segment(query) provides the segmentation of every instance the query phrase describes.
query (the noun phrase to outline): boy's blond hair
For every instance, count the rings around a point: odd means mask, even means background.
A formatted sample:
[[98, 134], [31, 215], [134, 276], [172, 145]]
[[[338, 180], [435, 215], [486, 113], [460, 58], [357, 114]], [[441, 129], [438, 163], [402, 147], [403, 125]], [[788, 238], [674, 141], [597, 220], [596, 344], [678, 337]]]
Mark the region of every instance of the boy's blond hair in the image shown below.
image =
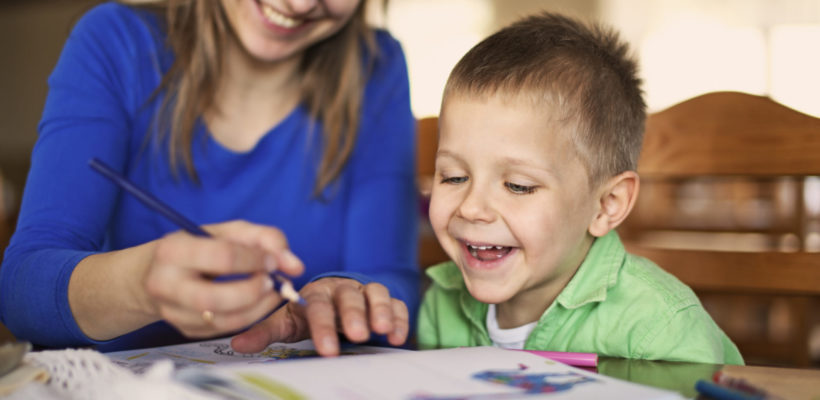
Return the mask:
[[628, 56], [628, 47], [615, 32], [597, 25], [586, 25], [576, 20], [559, 15], [545, 12], [521, 20], [488, 37], [469, 51], [455, 66], [448, 79], [442, 104], [442, 113], [446, 112], [446, 102], [454, 97], [484, 98], [498, 94], [510, 99], [529, 99], [537, 110], [545, 105], [550, 106], [547, 115], [564, 131], [570, 134], [577, 152], [587, 169], [592, 186], [624, 171], [636, 169], [641, 146], [646, 114], [636, 63]]

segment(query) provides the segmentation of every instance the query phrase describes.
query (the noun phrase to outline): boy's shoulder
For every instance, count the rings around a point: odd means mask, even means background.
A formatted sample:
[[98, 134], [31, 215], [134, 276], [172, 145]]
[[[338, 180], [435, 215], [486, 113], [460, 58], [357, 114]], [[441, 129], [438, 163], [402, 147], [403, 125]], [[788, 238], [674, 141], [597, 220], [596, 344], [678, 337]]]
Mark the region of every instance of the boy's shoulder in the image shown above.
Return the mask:
[[[742, 359], [736, 348], [708, 314], [693, 291], [685, 284], [650, 260], [627, 252], [616, 233], [612, 232], [596, 241], [574, 279], [588, 284], [583, 290], [575, 289], [578, 293], [584, 294], [588, 302], [596, 302], [584, 311], [597, 327], [608, 327], [611, 348], [604, 349], [604, 353], [635, 358], [724, 363], [742, 363]], [[571, 282], [558, 298], [572, 294]], [[569, 308], [580, 307], [581, 303], [563, 302]], [[592, 330], [586, 334], [600, 334], [599, 330]]]
[[688, 286], [650, 260], [627, 252], [617, 233], [613, 231], [602, 237], [597, 238], [578, 271], [559, 297], [559, 301], [570, 306], [579, 306], [586, 302], [597, 301], [613, 304], [622, 302], [629, 304], [639, 297], [642, 302], [651, 301], [660, 312], [667, 313], [674, 310], [700, 305], [696, 295]]
[[687, 285], [655, 263], [647, 258], [626, 252], [625, 262], [619, 277], [626, 282], [621, 286], [624, 291], [631, 291], [629, 287], [641, 286], [644, 290], [640, 291], [645, 295], [653, 297], [667, 307], [671, 309], [681, 309], [693, 306], [701, 306], [695, 293]]

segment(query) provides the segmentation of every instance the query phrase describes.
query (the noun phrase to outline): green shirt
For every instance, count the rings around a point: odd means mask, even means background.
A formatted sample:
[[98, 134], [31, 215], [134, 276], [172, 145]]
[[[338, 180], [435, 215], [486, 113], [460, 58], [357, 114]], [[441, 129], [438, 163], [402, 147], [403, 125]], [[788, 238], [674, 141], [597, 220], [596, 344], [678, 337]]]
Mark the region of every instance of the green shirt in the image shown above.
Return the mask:
[[[525, 349], [596, 353], [600, 355], [627, 358], [727, 364], [744, 364], [738, 349], [707, 313], [691, 289], [647, 259], [627, 253], [615, 231], [595, 240], [581, 266], [567, 285], [542, 315], [525, 343]], [[418, 320], [417, 340], [421, 349], [492, 345], [486, 326], [487, 305], [476, 300], [467, 291], [458, 267], [451, 261], [428, 268], [427, 274], [433, 281], [424, 298]]]

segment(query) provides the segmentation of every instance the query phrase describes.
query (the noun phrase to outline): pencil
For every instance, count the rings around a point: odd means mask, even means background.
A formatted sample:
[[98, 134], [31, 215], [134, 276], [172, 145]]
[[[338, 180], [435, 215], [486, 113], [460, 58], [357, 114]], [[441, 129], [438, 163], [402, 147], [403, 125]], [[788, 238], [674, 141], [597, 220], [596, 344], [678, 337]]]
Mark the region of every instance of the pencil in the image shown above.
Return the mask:
[[701, 394], [713, 399], [720, 400], [765, 400], [765, 396], [747, 393], [717, 384], [706, 380], [700, 379], [695, 383], [695, 389]]
[[[97, 158], [92, 158], [89, 162], [90, 167], [133, 196], [147, 207], [165, 217], [178, 226], [192, 235], [211, 238], [213, 236], [157, 198], [151, 194], [135, 185], [125, 177]], [[285, 298], [304, 306], [307, 302], [297, 293], [290, 280], [279, 271], [273, 271], [271, 275], [275, 283], [278, 283], [279, 293]], [[248, 278], [248, 274], [233, 274], [219, 277], [215, 280], [226, 281]]]
[[764, 390], [755, 386], [754, 386], [743, 379], [732, 377], [721, 371], [717, 371], [713, 376], [713, 382], [723, 386], [729, 387], [752, 395], [768, 396], [768, 393]]

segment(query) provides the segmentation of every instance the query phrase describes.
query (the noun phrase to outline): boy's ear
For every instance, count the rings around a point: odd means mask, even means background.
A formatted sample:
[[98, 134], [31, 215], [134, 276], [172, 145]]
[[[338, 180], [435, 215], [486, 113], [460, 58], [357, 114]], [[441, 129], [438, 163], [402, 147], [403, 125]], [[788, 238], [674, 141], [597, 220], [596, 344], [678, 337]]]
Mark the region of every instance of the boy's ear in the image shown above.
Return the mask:
[[634, 206], [639, 190], [639, 175], [634, 171], [626, 171], [616, 176], [611, 178], [601, 186], [599, 198], [600, 203], [600, 207], [596, 216], [595, 216], [588, 229], [590, 234], [597, 237], [603, 236], [611, 230], [617, 227], [629, 214]]

